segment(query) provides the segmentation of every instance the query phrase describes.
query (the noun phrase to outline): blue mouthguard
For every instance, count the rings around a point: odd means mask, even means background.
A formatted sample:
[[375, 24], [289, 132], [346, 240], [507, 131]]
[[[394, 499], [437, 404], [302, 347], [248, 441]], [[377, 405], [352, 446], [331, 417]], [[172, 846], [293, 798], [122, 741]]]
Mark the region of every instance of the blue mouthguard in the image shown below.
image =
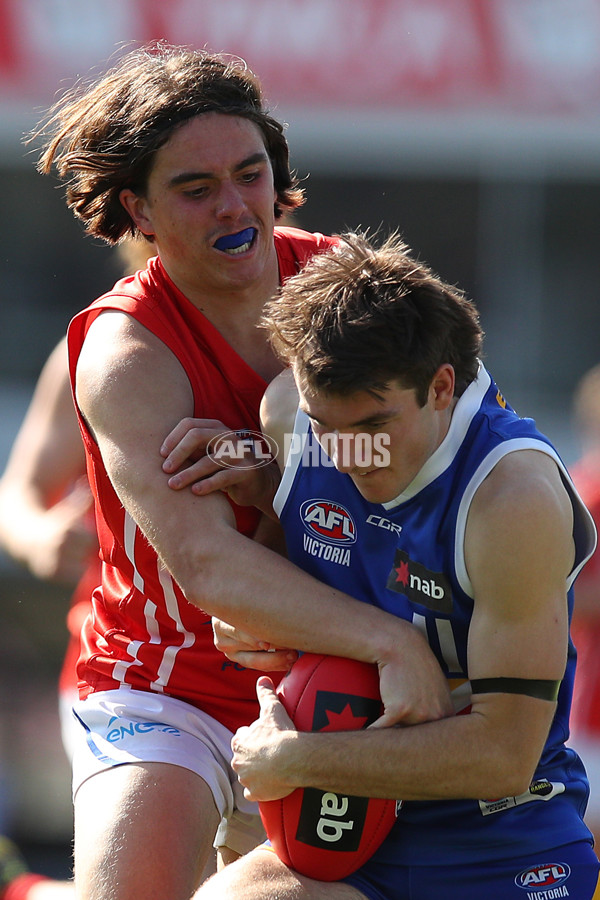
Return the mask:
[[220, 250], [225, 250], [239, 247], [252, 240], [255, 232], [255, 228], [248, 228], [238, 233], [223, 236], [215, 242], [215, 247]]

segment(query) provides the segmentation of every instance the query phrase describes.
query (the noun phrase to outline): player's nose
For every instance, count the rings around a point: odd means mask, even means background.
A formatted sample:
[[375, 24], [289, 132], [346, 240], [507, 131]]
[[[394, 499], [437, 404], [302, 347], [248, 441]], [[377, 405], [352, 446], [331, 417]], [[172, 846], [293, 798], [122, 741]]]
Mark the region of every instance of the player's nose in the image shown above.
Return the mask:
[[350, 474], [356, 469], [357, 465], [354, 435], [347, 433], [335, 431], [331, 436], [331, 458], [337, 470], [343, 473]]
[[234, 218], [238, 216], [245, 210], [246, 206], [239, 188], [232, 182], [228, 181], [224, 181], [220, 186], [217, 194], [215, 207], [216, 213], [219, 217]]

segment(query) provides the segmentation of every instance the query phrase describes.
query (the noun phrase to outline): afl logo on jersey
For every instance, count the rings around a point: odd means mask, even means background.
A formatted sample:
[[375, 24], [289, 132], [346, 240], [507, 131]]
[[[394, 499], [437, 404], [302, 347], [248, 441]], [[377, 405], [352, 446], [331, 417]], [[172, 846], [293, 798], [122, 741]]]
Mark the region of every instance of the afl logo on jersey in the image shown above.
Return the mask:
[[515, 879], [515, 885], [531, 892], [530, 896], [535, 897], [539, 896], [556, 898], [569, 896], [565, 883], [571, 874], [570, 866], [563, 863], [552, 863], [548, 864], [537, 865], [521, 872]]
[[337, 545], [349, 545], [356, 542], [356, 528], [353, 518], [344, 506], [322, 499], [312, 499], [304, 502], [300, 508], [300, 515], [305, 529], [312, 537]]

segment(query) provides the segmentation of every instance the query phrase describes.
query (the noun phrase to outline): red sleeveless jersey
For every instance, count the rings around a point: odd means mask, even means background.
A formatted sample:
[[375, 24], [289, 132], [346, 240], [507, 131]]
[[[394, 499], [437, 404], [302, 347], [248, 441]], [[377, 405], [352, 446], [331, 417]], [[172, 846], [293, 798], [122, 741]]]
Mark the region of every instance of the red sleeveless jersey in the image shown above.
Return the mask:
[[[86, 454], [88, 475], [94, 496], [102, 569], [102, 584], [93, 592], [92, 611], [84, 623], [78, 671], [80, 696], [126, 686], [139, 690], [164, 693], [197, 706], [233, 730], [257, 717], [255, 685], [259, 673], [232, 663], [214, 647], [210, 617], [187, 601], [173, 579], [158, 562], [157, 554], [125, 510], [112, 487], [97, 446], [78, 411]], [[150, 261], [147, 269], [123, 280], [74, 318], [69, 327], [69, 362], [72, 385], [79, 355], [89, 327], [103, 310], [116, 309], [126, 311], [163, 341], [177, 357], [188, 376], [194, 395], [194, 416], [220, 419], [233, 429], [259, 429], [259, 404], [267, 384], [229, 345], [209, 321], [173, 284], [157, 257]], [[325, 251], [336, 243], [335, 239], [290, 228], [277, 228], [274, 233], [281, 282], [297, 272], [314, 253]], [[238, 530], [251, 537], [260, 516], [256, 509], [233, 506]]]

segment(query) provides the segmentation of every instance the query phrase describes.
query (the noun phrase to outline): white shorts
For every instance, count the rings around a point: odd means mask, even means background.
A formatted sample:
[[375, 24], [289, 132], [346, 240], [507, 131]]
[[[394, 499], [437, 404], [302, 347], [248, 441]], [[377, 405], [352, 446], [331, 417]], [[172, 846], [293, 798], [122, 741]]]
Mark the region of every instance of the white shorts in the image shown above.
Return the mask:
[[210, 788], [222, 820], [215, 838], [214, 847], [226, 846], [239, 854], [247, 852], [266, 839], [256, 804], [245, 799], [240, 785], [230, 765], [232, 733], [215, 719], [187, 703], [167, 696], [122, 688], [115, 690], [91, 694], [86, 700], [76, 702], [73, 707], [73, 714], [78, 725], [73, 756], [73, 797], [85, 781], [96, 774], [118, 765], [142, 762], [162, 762], [180, 766], [198, 774]]

